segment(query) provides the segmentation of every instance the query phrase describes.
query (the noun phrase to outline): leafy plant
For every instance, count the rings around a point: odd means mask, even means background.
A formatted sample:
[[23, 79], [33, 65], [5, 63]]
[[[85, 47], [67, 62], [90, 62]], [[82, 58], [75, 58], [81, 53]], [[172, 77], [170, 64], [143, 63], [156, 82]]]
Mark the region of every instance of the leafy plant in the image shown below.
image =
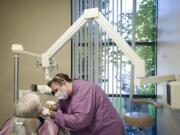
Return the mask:
[[[142, 0], [139, 4], [138, 2], [139, 5], [136, 16], [136, 42], [142, 42], [140, 43], [147, 42], [151, 43], [153, 44], [156, 39], [156, 1], [154, 0]], [[140, 46], [141, 45], [136, 46], [136, 51], [140, 57], [144, 59], [145, 60], [146, 68], [145, 66], [146, 72], [146, 76], [156, 75], [155, 74], [155, 55], [156, 57], [155, 50], [155, 45], [153, 45], [149, 46], [145, 44]], [[122, 13], [120, 16], [122, 21], [117, 23], [118, 29], [119, 27], [118, 31], [122, 33], [122, 37], [127, 41], [131, 42], [132, 40], [132, 13]], [[144, 87], [138, 90], [138, 93], [141, 94], [154, 94], [155, 92], [155, 87], [152, 83], [151, 85], [144, 86]], [[115, 56], [119, 56], [117, 54], [117, 52]], [[113, 62], [115, 61], [114, 59]]]

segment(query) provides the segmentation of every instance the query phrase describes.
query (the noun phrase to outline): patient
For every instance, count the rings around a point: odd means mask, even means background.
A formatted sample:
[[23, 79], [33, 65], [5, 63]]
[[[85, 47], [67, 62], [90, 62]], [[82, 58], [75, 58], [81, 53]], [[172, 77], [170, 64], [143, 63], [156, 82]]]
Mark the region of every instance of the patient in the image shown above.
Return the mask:
[[36, 134], [43, 135], [58, 135], [59, 129], [57, 125], [50, 119], [46, 119], [41, 117], [43, 113], [44, 115], [48, 114], [48, 111], [42, 108], [41, 105], [39, 97], [35, 94], [28, 94], [23, 97], [15, 104], [14, 113], [14, 117], [8, 120], [3, 126], [0, 131], [0, 135], [38, 135]]

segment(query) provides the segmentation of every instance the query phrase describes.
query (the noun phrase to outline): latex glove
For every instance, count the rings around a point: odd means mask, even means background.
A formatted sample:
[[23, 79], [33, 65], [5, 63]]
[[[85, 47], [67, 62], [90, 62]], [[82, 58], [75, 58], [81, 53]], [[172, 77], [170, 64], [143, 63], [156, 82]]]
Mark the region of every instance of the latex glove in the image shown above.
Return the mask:
[[57, 112], [53, 111], [52, 112], [50, 118], [53, 119], [55, 118]]
[[43, 117], [49, 117], [51, 114], [48, 108], [44, 107], [42, 107], [42, 112], [41, 113]]

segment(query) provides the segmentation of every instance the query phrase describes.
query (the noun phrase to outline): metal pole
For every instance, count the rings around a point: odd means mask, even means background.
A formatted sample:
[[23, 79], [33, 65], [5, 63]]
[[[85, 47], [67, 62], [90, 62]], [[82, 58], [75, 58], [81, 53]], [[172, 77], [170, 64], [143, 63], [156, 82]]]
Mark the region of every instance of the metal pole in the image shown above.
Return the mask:
[[[123, 107], [122, 101], [123, 103], [122, 96], [122, 78], [123, 80], [122, 75], [122, 67], [123, 69], [122, 63], [123, 63], [122, 59], [123, 55], [122, 51], [120, 51], [120, 116], [123, 117], [122, 111], [123, 113], [122, 109], [123, 111], [122, 107]], [[121, 14], [120, 19], [120, 24], [123, 24], [122, 23], [122, 11], [123, 13], [122, 6], [123, 8], [122, 4], [123, 4], [122, 0], [120, 2], [120, 7], [119, 5], [120, 9], [120, 16]], [[122, 37], [122, 26], [121, 25], [119, 26], [120, 28], [120, 34]]]
[[14, 102], [16, 102], [18, 100], [19, 96], [19, 54], [14, 54]]
[[[135, 48], [135, 42], [136, 28], [136, 0], [133, 0], [133, 4], [132, 19], [132, 46], [131, 46], [134, 50]], [[131, 64], [131, 73], [130, 88], [130, 102], [131, 102], [133, 97], [134, 91], [134, 66], [135, 65]]]

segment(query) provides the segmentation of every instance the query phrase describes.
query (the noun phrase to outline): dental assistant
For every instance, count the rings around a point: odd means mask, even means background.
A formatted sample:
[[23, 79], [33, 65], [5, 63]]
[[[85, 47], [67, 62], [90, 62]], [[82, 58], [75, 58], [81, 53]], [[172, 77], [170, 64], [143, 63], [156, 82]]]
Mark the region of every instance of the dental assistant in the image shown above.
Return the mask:
[[59, 101], [56, 107], [56, 111], [51, 112], [51, 118], [54, 119], [55, 123], [61, 128], [61, 127], [69, 130], [71, 134], [72, 135], [124, 135], [123, 124], [117, 112], [100, 86], [97, 85], [92, 82], [83, 80], [73, 80], [67, 75], [63, 73], [58, 73], [49, 83], [48, 81], [48, 86], [52, 88], [52, 92], [59, 100]]

